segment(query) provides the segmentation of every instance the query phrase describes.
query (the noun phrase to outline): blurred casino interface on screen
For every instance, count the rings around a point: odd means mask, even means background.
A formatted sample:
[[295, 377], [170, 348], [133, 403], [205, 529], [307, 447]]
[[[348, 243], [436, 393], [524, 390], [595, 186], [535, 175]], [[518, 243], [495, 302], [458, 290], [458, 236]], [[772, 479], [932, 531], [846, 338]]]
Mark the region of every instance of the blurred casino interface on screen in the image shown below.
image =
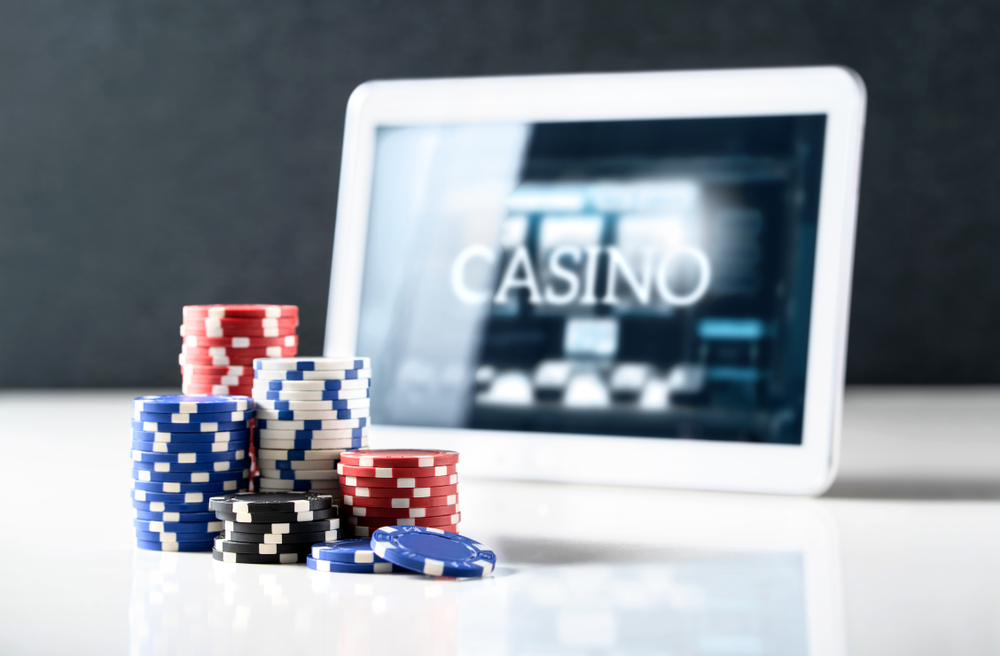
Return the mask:
[[378, 133], [359, 323], [358, 351], [372, 357], [378, 382], [372, 421], [387, 424], [800, 444], [825, 115], [699, 119], [666, 119], [565, 123], [440, 125], [380, 128]]

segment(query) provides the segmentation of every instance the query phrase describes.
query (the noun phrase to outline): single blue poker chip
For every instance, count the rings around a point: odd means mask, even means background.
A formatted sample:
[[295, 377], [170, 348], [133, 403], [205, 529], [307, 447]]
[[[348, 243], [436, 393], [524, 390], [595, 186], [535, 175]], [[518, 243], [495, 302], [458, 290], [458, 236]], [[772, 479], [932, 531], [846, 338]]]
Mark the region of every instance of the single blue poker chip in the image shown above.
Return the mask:
[[327, 410], [364, 409], [370, 408], [371, 398], [362, 398], [360, 399], [328, 400], [260, 400], [257, 406], [258, 410], [310, 410], [314, 411]]
[[321, 357], [317, 358], [297, 357], [281, 357], [277, 358], [262, 358], [254, 360], [254, 370], [281, 371], [327, 371], [366, 369], [370, 368], [370, 357]]
[[[249, 477], [249, 469], [215, 472], [161, 472], [133, 467], [132, 478], [137, 481], [156, 482], [195, 483], [207, 483], [245, 479]], [[144, 463], [133, 463], [136, 465]]]
[[253, 418], [254, 410], [235, 412], [217, 412], [188, 414], [178, 413], [159, 413], [144, 411], [134, 411], [133, 420], [148, 422], [179, 424], [233, 422], [243, 422]]
[[149, 542], [204, 542], [205, 540], [214, 539], [219, 533], [218, 531], [206, 532], [152, 532], [136, 529], [135, 532], [136, 539]]
[[133, 489], [159, 493], [187, 493], [192, 492], [211, 493], [236, 492], [248, 486], [248, 479], [233, 480], [216, 482], [198, 483], [165, 482], [159, 481], [143, 481], [133, 479], [131, 483]]
[[154, 551], [211, 551], [214, 544], [214, 539], [204, 541], [192, 542], [163, 542], [142, 540], [135, 541], [139, 549]]
[[258, 467], [262, 470], [268, 469], [284, 471], [307, 470], [336, 469], [336, 464], [340, 461], [334, 460], [272, 460], [258, 459]]
[[263, 429], [282, 430], [338, 430], [350, 428], [362, 428], [368, 425], [368, 418], [360, 418], [348, 420], [300, 420], [296, 421], [270, 420], [258, 417], [257, 422], [258, 427]]
[[201, 433], [203, 432], [173, 433], [142, 431], [132, 430], [132, 441], [175, 443], [224, 443], [235, 441], [247, 440], [250, 434], [249, 430], [214, 432]]
[[173, 522], [151, 521], [139, 519], [135, 519], [133, 523], [135, 528], [141, 531], [159, 533], [217, 533], [222, 531], [224, 526], [224, 522], [220, 520], [212, 520], [204, 522]]
[[262, 408], [256, 411], [257, 418], [263, 420], [303, 421], [318, 420], [354, 419], [369, 418], [370, 408], [331, 410], [275, 410]]
[[234, 412], [252, 410], [254, 406], [253, 401], [245, 396], [205, 395], [166, 395], [162, 396], [149, 396], [135, 398], [133, 404], [134, 410], [142, 412], [171, 413], [181, 413], [190, 414], [210, 412]]
[[150, 442], [131, 441], [131, 446], [133, 450], [145, 451], [155, 453], [216, 453], [249, 448], [249, 439], [236, 442], [203, 443], [201, 442], [193, 443], [182, 442], [178, 443]]
[[396, 565], [431, 576], [462, 577], [483, 577], [492, 573], [496, 564], [496, 556], [494, 552], [467, 537], [436, 528], [412, 526], [389, 526], [378, 528], [372, 535], [371, 546], [376, 555]]
[[294, 469], [296, 470], [282, 469], [260, 469], [261, 477], [270, 479], [291, 480], [330, 481], [336, 482], [339, 478], [335, 467], [322, 467], [318, 466], [314, 469], [308, 470]]
[[355, 370], [346, 370], [302, 371], [254, 370], [254, 380], [274, 381], [272, 380], [296, 381], [319, 380], [348, 380], [371, 379], [371, 369], [357, 369]]
[[312, 401], [335, 400], [370, 399], [370, 389], [349, 390], [298, 391], [280, 390], [253, 391], [254, 398], [263, 401]]
[[161, 473], [187, 473], [210, 472], [241, 472], [250, 466], [250, 461], [247, 456], [242, 459], [231, 461], [198, 462], [190, 463], [164, 462], [145, 462], [133, 460], [133, 470], [142, 470]]
[[341, 390], [352, 389], [366, 389], [371, 387], [371, 378], [362, 378], [351, 380], [321, 380], [299, 381], [273, 380], [256, 380], [255, 386], [263, 386], [266, 390], [307, 391]]
[[275, 440], [290, 440], [325, 441], [368, 437], [368, 427], [359, 427], [334, 430], [279, 430], [254, 428], [253, 437]]
[[[214, 492], [161, 493], [155, 492], [150, 492], [143, 490], [131, 489], [131, 497], [134, 501], [157, 502], [161, 502], [165, 504], [203, 504], [208, 502], [210, 498], [221, 493]], [[239, 491], [246, 491], [248, 487], [244, 484], [239, 489]]]
[[136, 431], [173, 433], [178, 432], [197, 432], [210, 433], [249, 430], [249, 421], [229, 422], [174, 423], [169, 423], [146, 421], [139, 421], [132, 419], [132, 430]]
[[211, 511], [195, 512], [157, 512], [134, 509], [134, 515], [135, 519], [156, 522], [185, 523], [189, 522], [196, 523], [206, 523], [215, 521], [219, 521], [215, 513]]
[[351, 450], [361, 448], [367, 445], [368, 436], [337, 440], [336, 442], [317, 440], [301, 439], [291, 440], [255, 439], [253, 444], [257, 447], [272, 450], [278, 447], [285, 450], [310, 450], [314, 449], [331, 450]]
[[318, 571], [336, 573], [372, 573], [376, 574], [397, 573], [410, 573], [410, 571], [387, 562], [363, 563], [361, 564], [317, 559], [310, 555], [306, 557], [307, 568]]
[[338, 494], [339, 486], [336, 479], [330, 480], [291, 480], [264, 478], [258, 476], [253, 479], [256, 490], [265, 491], [274, 491], [279, 490], [283, 491], [314, 492], [321, 494]]
[[192, 453], [188, 452], [180, 453], [158, 453], [132, 449], [132, 461], [138, 462], [196, 463], [230, 460], [244, 460], [247, 456], [247, 451], [244, 449], [212, 453]]
[[313, 545], [311, 552], [312, 557], [317, 560], [333, 561], [341, 563], [366, 564], [388, 562], [375, 554], [371, 547], [371, 541], [367, 539], [346, 539], [333, 542], [326, 542]]
[[291, 450], [265, 449], [261, 448], [258, 453], [258, 458], [264, 460], [274, 460], [305, 461], [314, 460], [318, 462], [327, 462], [333, 460], [339, 460], [339, 455], [344, 450], [321, 450], [299, 449]]
[[207, 498], [204, 502], [194, 503], [170, 503], [141, 501], [133, 499], [132, 504], [133, 508], [137, 511], [163, 513], [198, 513], [209, 512], [209, 503]]

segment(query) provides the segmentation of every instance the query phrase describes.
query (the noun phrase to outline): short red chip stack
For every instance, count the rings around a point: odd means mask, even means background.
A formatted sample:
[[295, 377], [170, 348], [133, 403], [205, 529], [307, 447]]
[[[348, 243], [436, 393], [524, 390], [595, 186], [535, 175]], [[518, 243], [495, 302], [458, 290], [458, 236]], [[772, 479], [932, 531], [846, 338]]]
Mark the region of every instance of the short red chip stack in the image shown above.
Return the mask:
[[183, 308], [184, 321], [180, 328], [183, 344], [179, 359], [182, 375], [182, 390], [184, 394], [251, 395], [254, 375], [253, 359], [265, 357], [288, 357], [297, 355], [298, 339], [296, 332], [298, 324], [298, 307], [293, 305], [190, 305]]
[[338, 471], [342, 501], [343, 530], [352, 529], [356, 538], [368, 538], [378, 527], [400, 525], [434, 527], [457, 534], [461, 516], [458, 501], [457, 471], [458, 453], [453, 451], [423, 450], [376, 450], [362, 449], [341, 453]]

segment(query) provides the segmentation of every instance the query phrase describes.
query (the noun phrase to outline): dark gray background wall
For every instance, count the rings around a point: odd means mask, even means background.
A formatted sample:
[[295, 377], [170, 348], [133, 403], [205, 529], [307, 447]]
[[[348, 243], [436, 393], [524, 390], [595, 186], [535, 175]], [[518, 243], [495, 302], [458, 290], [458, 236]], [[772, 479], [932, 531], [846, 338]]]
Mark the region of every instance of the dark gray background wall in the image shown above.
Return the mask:
[[1000, 185], [996, 181], [1000, 151], [1000, 4], [993, 2], [842, 0], [726, 2], [647, 0], [310, 1], [8, 0], [0, 5], [0, 386], [177, 385], [181, 305], [210, 302], [273, 302], [301, 305], [301, 353], [320, 352], [325, 318], [345, 102], [356, 84], [375, 78], [829, 64], [850, 65], [864, 77], [869, 90], [869, 115], [860, 209], [848, 377], [854, 383], [1000, 383], [1000, 302]]

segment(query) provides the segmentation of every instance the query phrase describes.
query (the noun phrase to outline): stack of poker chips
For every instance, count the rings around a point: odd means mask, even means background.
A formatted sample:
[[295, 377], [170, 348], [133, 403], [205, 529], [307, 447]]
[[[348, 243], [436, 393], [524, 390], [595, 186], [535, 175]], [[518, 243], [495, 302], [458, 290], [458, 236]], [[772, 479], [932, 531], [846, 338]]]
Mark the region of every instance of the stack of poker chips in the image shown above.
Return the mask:
[[336, 504], [331, 496], [311, 493], [288, 492], [234, 494], [213, 497], [208, 504], [222, 524], [223, 534], [215, 538], [212, 548], [214, 559], [225, 562], [255, 564], [283, 564], [304, 562], [314, 543], [337, 540], [339, 524]]
[[412, 526], [433, 527], [449, 532], [457, 533], [461, 516], [458, 502], [457, 465], [459, 454], [453, 451], [423, 450], [372, 450], [362, 449], [342, 453], [338, 469], [345, 531], [352, 530], [354, 538], [369, 538], [377, 528], [388, 526]]
[[255, 360], [252, 394], [257, 408], [254, 435], [259, 475], [255, 480], [255, 489], [259, 491], [309, 491], [332, 495], [339, 499], [340, 493], [336, 466], [343, 451], [367, 446], [371, 374], [369, 358], [349, 357], [273, 358]]
[[297, 352], [298, 307], [293, 305], [190, 305], [183, 308], [183, 323], [180, 328], [183, 344], [179, 359], [182, 375], [182, 391], [186, 394], [229, 394], [250, 395], [253, 381], [252, 363], [255, 358], [295, 356]]
[[253, 400], [240, 396], [169, 396], [135, 398], [132, 425], [132, 497], [135, 514], [134, 522], [138, 548], [165, 551], [209, 551], [212, 547], [212, 539], [224, 527], [209, 510], [208, 498], [220, 493], [246, 491], [249, 483], [249, 467], [250, 421], [253, 415]]

